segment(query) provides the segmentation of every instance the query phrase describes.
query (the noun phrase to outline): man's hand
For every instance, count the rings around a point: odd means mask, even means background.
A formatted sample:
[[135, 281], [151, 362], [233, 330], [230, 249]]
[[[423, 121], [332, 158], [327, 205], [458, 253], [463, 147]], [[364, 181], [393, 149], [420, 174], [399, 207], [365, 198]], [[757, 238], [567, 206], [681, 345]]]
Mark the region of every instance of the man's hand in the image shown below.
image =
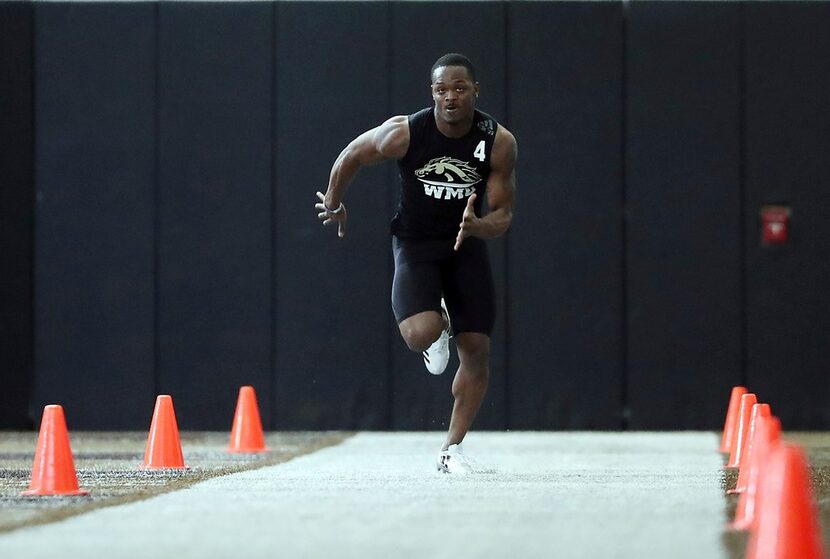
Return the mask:
[[347, 211], [345, 205], [341, 203], [340, 209], [336, 211], [332, 211], [325, 206], [325, 195], [318, 191], [316, 194], [320, 202], [315, 204], [315, 208], [321, 212], [318, 214], [318, 218], [322, 220], [323, 225], [328, 225], [333, 222], [338, 223], [338, 237], [342, 238], [345, 234], [345, 223], [347, 219]]
[[473, 230], [479, 220], [479, 218], [475, 215], [474, 202], [477, 196], [476, 194], [472, 194], [469, 198], [463, 214], [462, 220], [460, 224], [460, 229], [455, 242], [454, 250], [458, 251], [462, 242], [466, 237], [473, 236]]

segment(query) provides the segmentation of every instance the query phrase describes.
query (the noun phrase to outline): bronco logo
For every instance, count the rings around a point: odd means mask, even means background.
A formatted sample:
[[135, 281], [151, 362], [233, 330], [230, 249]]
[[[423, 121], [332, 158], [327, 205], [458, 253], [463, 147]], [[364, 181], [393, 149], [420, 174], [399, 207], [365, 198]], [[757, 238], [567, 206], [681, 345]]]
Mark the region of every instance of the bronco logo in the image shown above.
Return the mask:
[[430, 160], [425, 166], [415, 171], [415, 175], [423, 183], [425, 195], [431, 196], [437, 199], [463, 199], [472, 195], [475, 191], [474, 185], [482, 180], [476, 169], [466, 162], [446, 156]]
[[[474, 167], [463, 161], [446, 156], [430, 160], [425, 166], [415, 171], [415, 175], [424, 183], [454, 188], [458, 188], [473, 185], [480, 181], [481, 177]], [[431, 175], [433, 179], [442, 176], [445, 181], [433, 180], [427, 180], [423, 178]], [[459, 181], [464, 184], [455, 184]]]

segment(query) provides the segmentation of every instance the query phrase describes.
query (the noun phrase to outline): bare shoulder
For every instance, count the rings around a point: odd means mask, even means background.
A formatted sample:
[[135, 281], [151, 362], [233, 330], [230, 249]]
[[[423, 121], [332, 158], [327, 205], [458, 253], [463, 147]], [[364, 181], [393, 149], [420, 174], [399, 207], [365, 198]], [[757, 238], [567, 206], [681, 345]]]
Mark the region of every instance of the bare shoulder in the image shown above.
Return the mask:
[[499, 125], [495, 136], [492, 151], [492, 159], [493, 163], [500, 167], [506, 168], [511, 171], [517, 158], [517, 143], [515, 137], [508, 129], [501, 125]]
[[409, 146], [410, 136], [408, 117], [405, 115], [397, 115], [390, 118], [374, 130], [374, 142], [378, 152], [391, 159], [400, 159], [405, 156]]

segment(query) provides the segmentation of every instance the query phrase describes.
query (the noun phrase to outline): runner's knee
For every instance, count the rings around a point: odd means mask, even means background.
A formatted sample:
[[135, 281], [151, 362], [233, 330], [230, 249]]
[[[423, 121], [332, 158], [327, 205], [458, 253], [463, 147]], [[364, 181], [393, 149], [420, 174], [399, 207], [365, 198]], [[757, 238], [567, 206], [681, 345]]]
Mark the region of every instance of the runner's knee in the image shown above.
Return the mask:
[[460, 361], [476, 372], [487, 375], [489, 369], [490, 345], [489, 337], [479, 334], [467, 334], [461, 333], [456, 338]]
[[440, 334], [440, 330], [437, 331], [431, 328], [419, 326], [409, 326], [401, 330], [402, 335], [410, 350], [417, 352], [422, 352], [429, 348], [432, 343], [437, 339]]
[[410, 350], [417, 352], [422, 352], [429, 348], [431, 344], [437, 340], [440, 335], [441, 331], [440, 325], [425, 323], [423, 321], [411, 323], [404, 321], [400, 326], [401, 334]]

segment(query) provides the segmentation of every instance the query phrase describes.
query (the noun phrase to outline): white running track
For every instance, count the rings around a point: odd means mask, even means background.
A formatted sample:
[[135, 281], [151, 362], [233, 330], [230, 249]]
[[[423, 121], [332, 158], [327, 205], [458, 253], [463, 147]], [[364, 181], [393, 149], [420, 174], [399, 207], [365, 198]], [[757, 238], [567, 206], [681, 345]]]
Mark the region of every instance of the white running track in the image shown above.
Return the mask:
[[100, 509], [62, 522], [0, 534], [0, 559], [151, 558], [223, 558], [240, 559], [312, 557], [399, 558], [480, 558], [691, 559], [726, 558], [720, 539], [726, 520], [716, 436], [708, 433], [472, 433], [465, 443], [465, 452], [480, 464], [495, 469], [497, 473], [457, 478], [435, 472], [433, 462], [443, 435], [436, 433], [364, 433], [330, 448], [275, 466], [212, 479], [185, 489], [127, 505]]

